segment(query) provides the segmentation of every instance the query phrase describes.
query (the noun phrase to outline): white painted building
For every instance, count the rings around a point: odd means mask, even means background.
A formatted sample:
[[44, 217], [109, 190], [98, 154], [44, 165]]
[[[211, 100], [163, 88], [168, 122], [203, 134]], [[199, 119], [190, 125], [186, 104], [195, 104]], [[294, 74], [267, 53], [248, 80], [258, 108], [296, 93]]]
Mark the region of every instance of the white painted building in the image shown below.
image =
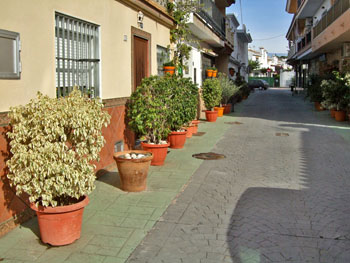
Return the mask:
[[229, 68], [233, 68], [237, 74], [239, 70], [241, 75], [247, 82], [249, 73], [248, 70], [248, 43], [252, 42], [251, 34], [247, 33], [246, 27], [244, 24], [240, 29], [239, 26], [240, 25], [234, 14], [227, 14], [227, 22], [232, 31], [234, 40], [234, 50], [231, 54], [229, 62]]

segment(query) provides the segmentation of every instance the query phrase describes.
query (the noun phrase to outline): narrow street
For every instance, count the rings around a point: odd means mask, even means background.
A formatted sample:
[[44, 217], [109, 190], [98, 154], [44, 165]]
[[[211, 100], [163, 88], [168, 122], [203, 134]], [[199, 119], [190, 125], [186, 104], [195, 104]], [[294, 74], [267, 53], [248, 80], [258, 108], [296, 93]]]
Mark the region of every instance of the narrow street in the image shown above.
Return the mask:
[[292, 96], [288, 89], [270, 89], [253, 93], [232, 118], [232, 122], [238, 121], [243, 124], [233, 124], [211, 151], [226, 155], [226, 159], [205, 161], [193, 175], [187, 187], [172, 203], [155, 226], [129, 258], [127, 262], [187, 262], [191, 263], [206, 262], [350, 262], [350, 190], [350, 126], [346, 123], [338, 123], [329, 116], [329, 112], [316, 112], [311, 104], [301, 96]]

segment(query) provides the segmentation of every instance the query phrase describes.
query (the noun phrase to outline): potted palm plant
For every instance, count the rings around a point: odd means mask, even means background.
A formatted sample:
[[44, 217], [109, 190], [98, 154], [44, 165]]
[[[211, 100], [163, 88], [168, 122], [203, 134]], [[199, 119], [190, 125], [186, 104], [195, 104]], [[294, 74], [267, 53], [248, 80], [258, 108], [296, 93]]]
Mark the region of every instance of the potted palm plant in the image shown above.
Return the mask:
[[205, 106], [207, 109], [207, 111], [205, 111], [207, 121], [211, 122], [215, 122], [218, 116], [218, 112], [212, 109], [220, 103], [221, 97], [222, 92], [219, 80], [216, 78], [212, 78], [214, 79], [207, 79], [203, 82], [202, 87], [202, 96]]
[[95, 188], [94, 183], [96, 177], [94, 171], [95, 166], [91, 162], [99, 159], [99, 153], [105, 142], [101, 131], [103, 126], [109, 124], [110, 118], [107, 112], [102, 110], [104, 104], [98, 99], [90, 99], [82, 95], [79, 90], [75, 89], [67, 97], [59, 98], [50, 98], [39, 93], [37, 98], [30, 101], [27, 105], [11, 108], [9, 115], [12, 130], [7, 133], [10, 143], [12, 156], [7, 162], [9, 170], [8, 177], [11, 185], [15, 185], [17, 196], [24, 192], [29, 196], [30, 207], [36, 211], [42, 242], [55, 246], [64, 245], [72, 243], [80, 237], [83, 211], [89, 200], [87, 195]]
[[166, 157], [169, 144], [166, 140], [170, 130], [168, 122], [168, 117], [172, 94], [169, 85], [171, 77], [166, 77], [153, 76], [143, 79], [140, 86], [132, 93], [128, 107], [127, 115], [129, 119], [129, 126], [138, 136], [146, 138], [141, 144], [144, 150], [152, 152], [154, 156], [150, 165], [156, 165], [158, 166], [163, 165]]

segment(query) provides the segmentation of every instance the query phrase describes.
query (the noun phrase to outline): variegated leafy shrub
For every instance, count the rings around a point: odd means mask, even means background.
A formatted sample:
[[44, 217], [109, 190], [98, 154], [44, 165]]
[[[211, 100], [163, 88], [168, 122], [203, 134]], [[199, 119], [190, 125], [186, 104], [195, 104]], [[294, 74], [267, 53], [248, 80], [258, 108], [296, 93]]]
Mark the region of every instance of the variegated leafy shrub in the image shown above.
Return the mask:
[[104, 104], [98, 99], [90, 99], [83, 96], [79, 90], [75, 89], [67, 97], [56, 99], [38, 93], [37, 98], [30, 101], [27, 105], [11, 108], [9, 115], [12, 130], [7, 133], [10, 143], [12, 157], [7, 162], [9, 170], [8, 176], [11, 185], [15, 185], [17, 194], [28, 193], [30, 202], [46, 206], [58, 206], [71, 204], [88, 194], [94, 189], [95, 176], [92, 161], [99, 160], [99, 154], [105, 142], [102, 133], [102, 127], [107, 126], [110, 120], [110, 116], [107, 112], [102, 110]]

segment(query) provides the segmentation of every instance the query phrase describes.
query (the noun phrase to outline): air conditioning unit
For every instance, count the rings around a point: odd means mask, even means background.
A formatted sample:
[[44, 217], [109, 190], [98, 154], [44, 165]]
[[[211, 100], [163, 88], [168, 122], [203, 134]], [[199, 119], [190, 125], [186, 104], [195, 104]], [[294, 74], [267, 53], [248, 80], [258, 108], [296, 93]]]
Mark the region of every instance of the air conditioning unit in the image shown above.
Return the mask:
[[350, 42], [345, 42], [347, 43], [343, 43], [342, 50], [342, 57], [345, 58], [350, 58]]

